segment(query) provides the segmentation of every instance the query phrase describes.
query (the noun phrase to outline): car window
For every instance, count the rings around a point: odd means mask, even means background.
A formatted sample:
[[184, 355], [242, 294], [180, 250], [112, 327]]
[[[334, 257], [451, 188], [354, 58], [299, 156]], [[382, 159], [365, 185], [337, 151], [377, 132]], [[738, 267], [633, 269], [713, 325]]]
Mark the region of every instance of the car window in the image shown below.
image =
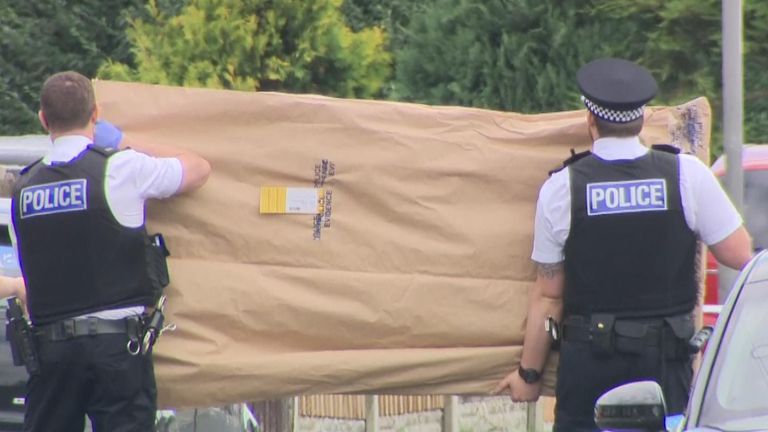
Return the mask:
[[[15, 277], [21, 276], [20, 268], [18, 262], [15, 250], [11, 245], [0, 245], [0, 274], [4, 276]], [[6, 230], [4, 226], [1, 230]]]
[[722, 342], [718, 349], [714, 366], [705, 393], [699, 424], [731, 431], [768, 430], [768, 350], [768, 333], [764, 330], [768, 325], [768, 285], [768, 280], [746, 286], [742, 291], [727, 324]]
[[764, 249], [768, 248], [768, 170], [754, 170], [744, 172], [744, 212], [745, 224], [747, 229], [753, 237], [754, 244], [756, 249]]
[[21, 274], [15, 250], [12, 246], [9, 231], [11, 198], [13, 184], [18, 176], [19, 167], [7, 166], [2, 166], [0, 169], [0, 275], [16, 277], [21, 275]]

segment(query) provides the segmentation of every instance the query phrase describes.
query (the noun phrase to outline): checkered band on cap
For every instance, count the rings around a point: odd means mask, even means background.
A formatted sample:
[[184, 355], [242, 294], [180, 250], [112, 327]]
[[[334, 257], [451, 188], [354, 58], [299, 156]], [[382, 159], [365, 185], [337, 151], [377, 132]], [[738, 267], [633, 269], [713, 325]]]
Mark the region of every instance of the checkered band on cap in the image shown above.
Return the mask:
[[583, 96], [581, 96], [581, 100], [589, 111], [599, 118], [614, 123], [627, 123], [643, 117], [645, 105], [635, 109], [624, 111], [614, 110], [600, 106]]

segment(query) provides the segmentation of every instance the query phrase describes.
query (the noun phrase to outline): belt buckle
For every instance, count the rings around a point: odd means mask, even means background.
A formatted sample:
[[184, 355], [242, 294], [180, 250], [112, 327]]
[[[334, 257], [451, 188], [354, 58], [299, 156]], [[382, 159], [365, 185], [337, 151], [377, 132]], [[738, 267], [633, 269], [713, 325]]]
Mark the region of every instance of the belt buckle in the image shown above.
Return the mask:
[[98, 318], [94, 317], [88, 317], [87, 320], [88, 335], [93, 336], [97, 334], [98, 320]]
[[70, 319], [64, 320], [61, 324], [62, 336], [64, 340], [73, 338], [76, 336], [75, 325], [76, 325], [74, 319]]

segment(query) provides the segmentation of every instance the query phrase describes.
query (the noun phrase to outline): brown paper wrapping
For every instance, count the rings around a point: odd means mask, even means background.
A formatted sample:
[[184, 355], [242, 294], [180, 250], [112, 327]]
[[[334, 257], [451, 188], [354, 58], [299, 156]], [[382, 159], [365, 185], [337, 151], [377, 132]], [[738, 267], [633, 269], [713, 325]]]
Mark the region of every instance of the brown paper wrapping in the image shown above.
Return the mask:
[[[105, 118], [120, 126], [132, 140], [168, 144], [197, 152], [209, 160], [214, 170], [206, 186], [190, 194], [148, 206], [148, 228], [164, 233], [171, 252], [168, 317], [179, 329], [164, 334], [155, 349], [160, 405], [180, 408], [279, 398], [291, 395], [330, 393], [425, 394], [486, 394], [519, 362], [528, 296], [536, 271], [530, 258], [536, 196], [548, 172], [570, 154], [590, 148], [583, 111], [527, 115], [486, 110], [272, 93], [253, 93], [96, 81], [96, 92]], [[672, 143], [707, 158], [711, 115], [707, 100], [700, 98], [680, 106], [650, 108], [642, 139], [647, 143]], [[258, 212], [260, 186], [322, 187], [332, 203], [320, 220], [310, 215], [263, 215]], [[556, 360], [553, 355], [545, 373], [545, 393], [552, 394]]]

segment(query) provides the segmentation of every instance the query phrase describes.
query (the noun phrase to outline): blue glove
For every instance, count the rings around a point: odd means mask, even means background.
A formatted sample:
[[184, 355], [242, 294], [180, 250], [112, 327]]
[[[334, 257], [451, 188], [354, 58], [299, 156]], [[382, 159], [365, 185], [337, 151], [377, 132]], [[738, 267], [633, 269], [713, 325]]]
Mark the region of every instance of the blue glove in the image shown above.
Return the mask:
[[123, 135], [122, 131], [108, 121], [99, 119], [95, 122], [94, 139], [94, 145], [99, 147], [117, 149], [122, 139]]

